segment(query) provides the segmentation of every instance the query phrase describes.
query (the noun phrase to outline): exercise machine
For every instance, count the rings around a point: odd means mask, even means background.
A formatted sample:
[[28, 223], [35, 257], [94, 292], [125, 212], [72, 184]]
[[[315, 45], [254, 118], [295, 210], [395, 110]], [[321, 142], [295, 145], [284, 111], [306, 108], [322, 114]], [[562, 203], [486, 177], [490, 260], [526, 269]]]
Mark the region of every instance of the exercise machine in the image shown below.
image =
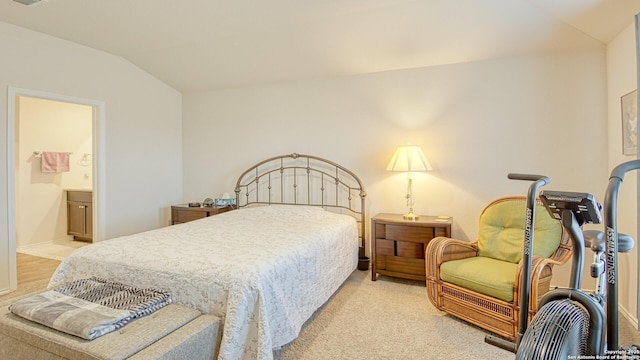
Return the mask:
[[[635, 346], [624, 350], [618, 346], [618, 286], [617, 282], [618, 252], [629, 252], [634, 246], [633, 238], [617, 232], [617, 203], [618, 191], [626, 173], [630, 171], [640, 169], [640, 159], [618, 165], [612, 170], [606, 191], [602, 218], [598, 206], [591, 194], [570, 192], [543, 191], [540, 197], [550, 214], [561, 222], [564, 229], [568, 232], [573, 244], [573, 254], [570, 287], [565, 289], [555, 289], [544, 295], [540, 302], [540, 308], [530, 324], [516, 347], [516, 359], [541, 359], [550, 360], [584, 356], [595, 356], [592, 358], [640, 358], [640, 353]], [[594, 292], [581, 291], [581, 285], [585, 246], [594, 251], [594, 258], [591, 268], [591, 276], [596, 278], [596, 288]], [[604, 222], [604, 232], [593, 231], [581, 232], [581, 226], [585, 224], [598, 224]], [[606, 280], [606, 291], [603, 285]]]
[[536, 195], [539, 188], [549, 183], [550, 179], [546, 176], [541, 175], [509, 173], [507, 177], [513, 180], [533, 181], [533, 183], [529, 186], [526, 199], [526, 207], [525, 228], [523, 246], [523, 254], [522, 261], [523, 265], [521, 281], [521, 287], [525, 293], [520, 298], [519, 308], [524, 310], [519, 312], [518, 325], [518, 332], [515, 343], [492, 335], [485, 336], [485, 342], [515, 353], [524, 334], [527, 329], [528, 321], [529, 297], [531, 282], [530, 276], [532, 269], [532, 261], [534, 234], [534, 228], [536, 208]]

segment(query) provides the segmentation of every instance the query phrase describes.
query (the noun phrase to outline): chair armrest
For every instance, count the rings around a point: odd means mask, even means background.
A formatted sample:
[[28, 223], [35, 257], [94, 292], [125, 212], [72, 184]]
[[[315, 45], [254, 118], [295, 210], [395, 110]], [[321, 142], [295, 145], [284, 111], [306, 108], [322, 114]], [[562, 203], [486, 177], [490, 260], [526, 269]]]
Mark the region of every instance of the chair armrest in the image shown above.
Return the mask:
[[[549, 290], [545, 283], [546, 289], [540, 289], [540, 285], [543, 285], [543, 281], [551, 278], [552, 274], [552, 269], [554, 265], [562, 265], [563, 261], [557, 261], [553, 259], [534, 256], [533, 255], [531, 272], [530, 276], [531, 282], [530, 281], [531, 288], [529, 300], [529, 311], [538, 311], [538, 299]], [[520, 300], [520, 296], [524, 294], [518, 290], [521, 288], [521, 278], [524, 267], [524, 262], [520, 261], [515, 275], [514, 284], [514, 303], [519, 304]]]
[[572, 256], [573, 251], [573, 247], [571, 241], [565, 241], [565, 237], [564, 233], [566, 232], [563, 228], [563, 238], [557, 250], [549, 258], [557, 262], [557, 264], [563, 264], [567, 262]]
[[443, 237], [436, 237], [427, 244], [425, 255], [426, 270], [426, 278], [430, 277], [435, 280], [439, 280], [439, 270], [441, 264], [448, 261], [478, 256], [478, 249], [477, 242], [470, 242]]

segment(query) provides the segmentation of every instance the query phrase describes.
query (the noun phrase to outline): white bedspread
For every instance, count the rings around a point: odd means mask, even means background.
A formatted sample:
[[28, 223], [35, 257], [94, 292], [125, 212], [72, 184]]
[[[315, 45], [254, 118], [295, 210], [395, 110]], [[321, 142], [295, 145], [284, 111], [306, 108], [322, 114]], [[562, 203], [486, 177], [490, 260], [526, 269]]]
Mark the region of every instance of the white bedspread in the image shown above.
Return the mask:
[[273, 350], [295, 339], [304, 323], [337, 289], [356, 268], [358, 253], [358, 229], [353, 217], [331, 213], [316, 207], [296, 206], [266, 206], [233, 211], [196, 221], [97, 243], [78, 249], [63, 261], [51, 278], [50, 287], [78, 279], [96, 276], [138, 287], [172, 291], [173, 301], [224, 318], [223, 334], [219, 359], [273, 359]]

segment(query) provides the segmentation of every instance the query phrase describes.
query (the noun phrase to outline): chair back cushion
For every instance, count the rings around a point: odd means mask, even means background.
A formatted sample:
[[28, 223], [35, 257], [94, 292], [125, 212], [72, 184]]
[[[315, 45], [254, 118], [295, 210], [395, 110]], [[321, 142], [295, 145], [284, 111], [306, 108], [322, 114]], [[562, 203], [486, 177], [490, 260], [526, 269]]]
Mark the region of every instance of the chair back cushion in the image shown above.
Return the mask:
[[[523, 253], [524, 233], [526, 214], [526, 198], [512, 197], [495, 200], [485, 208], [480, 217], [478, 241], [478, 255], [514, 263], [518, 263], [522, 258]], [[551, 217], [543, 205], [536, 204], [534, 229], [533, 254], [540, 257], [548, 258], [555, 252], [560, 243], [562, 235], [562, 228], [559, 221]]]

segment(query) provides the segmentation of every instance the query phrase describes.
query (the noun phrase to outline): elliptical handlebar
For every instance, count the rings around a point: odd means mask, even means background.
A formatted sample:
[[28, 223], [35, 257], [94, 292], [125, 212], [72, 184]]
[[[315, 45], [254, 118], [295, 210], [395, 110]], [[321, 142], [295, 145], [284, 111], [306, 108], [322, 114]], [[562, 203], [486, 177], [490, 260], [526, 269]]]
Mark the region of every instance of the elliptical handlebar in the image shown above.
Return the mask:
[[[532, 270], [532, 259], [534, 235], [534, 227], [536, 204], [536, 200], [538, 188], [547, 184], [550, 182], [549, 177], [541, 175], [527, 174], [509, 173], [507, 177], [514, 180], [524, 180], [533, 182], [529, 187], [526, 202], [526, 218], [524, 238], [522, 264], [523, 262], [523, 269], [521, 275], [521, 286], [525, 289], [530, 289], [531, 283], [530, 275]], [[529, 306], [529, 294], [520, 297], [520, 309], [518, 325], [518, 334], [516, 342], [516, 350], [528, 324]]]
[[634, 160], [630, 161], [620, 164], [614, 168], [611, 172], [609, 180], [610, 179], [615, 177], [618, 178], [622, 181], [624, 178], [624, 176], [627, 172], [640, 169], [640, 159], [638, 160]]
[[527, 208], [535, 212], [535, 205], [538, 188], [545, 185], [549, 183], [550, 181], [549, 177], [543, 175], [525, 174], [514, 173], [510, 173], [506, 176], [510, 179], [515, 180], [533, 181], [533, 184], [531, 184], [528, 191], [527, 202]]
[[[526, 201], [526, 216], [524, 228], [523, 250], [521, 280], [521, 287], [525, 289], [530, 289], [531, 285], [532, 259], [534, 235], [534, 228], [537, 192], [539, 187], [546, 185], [550, 182], [549, 177], [541, 175], [513, 173], [508, 173], [508, 179], [530, 181], [534, 182], [529, 186]], [[485, 342], [489, 343], [515, 353], [526, 330], [528, 325], [529, 307], [529, 294], [530, 290], [526, 290], [526, 295], [520, 296], [519, 306], [521, 310], [519, 313], [518, 326], [518, 332], [515, 343], [500, 339], [490, 335], [485, 336]]]
[[514, 173], [510, 173], [507, 175], [509, 179], [516, 180], [520, 180], [533, 181], [535, 182], [541, 180], [545, 182], [540, 185], [542, 185], [548, 184], [551, 180], [546, 176], [542, 175], [526, 174]]
[[622, 163], [617, 166], [611, 171], [608, 184], [606, 190], [603, 211], [604, 228], [606, 233], [607, 279], [607, 345], [608, 349], [618, 349], [618, 330], [617, 326], [618, 322], [618, 289], [617, 285], [618, 279], [618, 256], [617, 207], [618, 191], [626, 173], [631, 171], [640, 169], [640, 159]]

